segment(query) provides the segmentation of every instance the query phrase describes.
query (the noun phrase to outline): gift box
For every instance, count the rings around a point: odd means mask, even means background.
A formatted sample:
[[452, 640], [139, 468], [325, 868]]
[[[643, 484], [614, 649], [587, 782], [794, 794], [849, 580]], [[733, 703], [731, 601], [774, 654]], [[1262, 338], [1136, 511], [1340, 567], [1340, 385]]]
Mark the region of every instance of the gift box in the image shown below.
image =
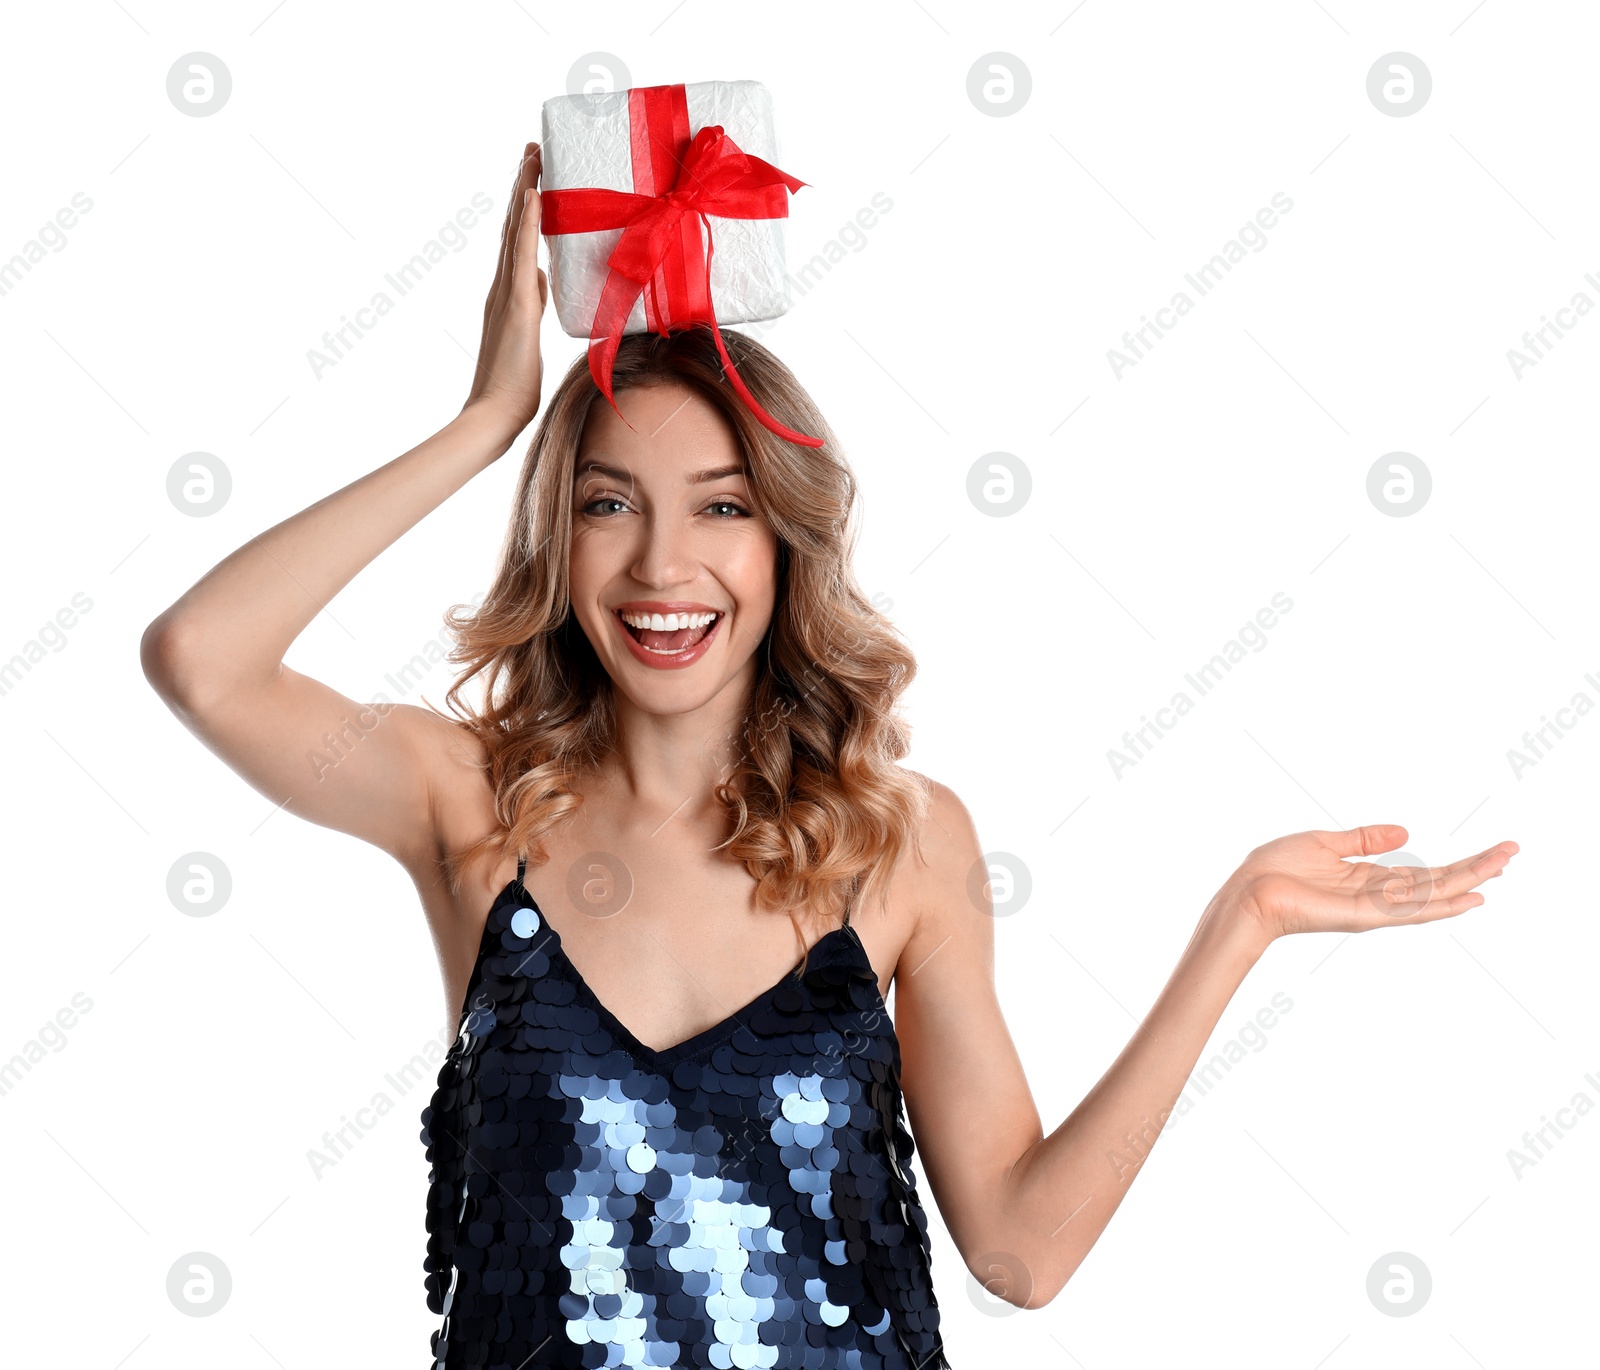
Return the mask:
[[773, 420], [749, 394], [727, 354], [717, 325], [777, 318], [791, 304], [782, 233], [790, 194], [807, 184], [776, 168], [777, 145], [770, 95], [760, 81], [709, 81], [557, 97], [542, 105], [541, 229], [549, 248], [551, 292], [560, 326], [570, 335], [590, 338], [590, 370], [612, 407], [611, 364], [622, 335], [650, 331], [662, 334], [698, 323], [710, 324], [730, 383], [763, 425], [794, 442], [821, 444]]
[[[541, 190], [545, 197], [547, 235], [551, 193], [584, 186], [654, 196], [670, 191], [678, 168], [661, 164], [682, 151], [658, 140], [646, 158], [636, 158], [635, 120], [642, 120], [648, 137], [652, 113], [657, 113], [667, 139], [674, 140], [674, 110], [652, 111], [649, 87], [590, 95], [569, 95], [546, 101], [542, 110]], [[785, 263], [784, 218], [730, 218], [708, 212], [714, 247], [709, 286], [717, 323], [736, 323], [777, 318], [791, 306]], [[718, 125], [743, 153], [776, 165], [778, 154], [770, 93], [759, 81], [708, 81], [655, 89], [682, 92], [683, 144], [704, 127]], [[548, 240], [552, 300], [562, 329], [571, 336], [589, 337], [608, 272], [607, 262], [624, 230], [619, 228], [554, 234]], [[652, 316], [659, 313], [666, 282], [659, 281], [634, 304], [622, 333], [659, 331]], [[705, 226], [697, 218], [688, 225], [698, 236], [689, 241], [695, 253], [703, 258]], [[670, 107], [670, 95], [655, 102]]]

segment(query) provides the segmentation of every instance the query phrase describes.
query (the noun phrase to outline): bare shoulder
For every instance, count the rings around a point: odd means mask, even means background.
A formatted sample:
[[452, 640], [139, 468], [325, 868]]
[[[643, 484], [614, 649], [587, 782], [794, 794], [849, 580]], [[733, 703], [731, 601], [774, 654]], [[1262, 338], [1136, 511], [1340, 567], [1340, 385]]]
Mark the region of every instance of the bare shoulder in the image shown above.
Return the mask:
[[984, 938], [992, 935], [991, 919], [972, 915], [988, 911], [987, 873], [975, 823], [965, 803], [951, 787], [913, 771], [927, 794], [915, 852], [905, 854], [896, 867], [892, 903], [907, 916], [896, 971], [897, 981], [916, 974], [938, 951], [948, 951], [953, 943], [980, 957], [985, 957]]
[[909, 902], [921, 915], [929, 904], [942, 904], [951, 889], [964, 890], [982, 859], [976, 824], [964, 802], [952, 788], [917, 771], [910, 772], [924, 787], [927, 799], [918, 835], [918, 855], [902, 865]]

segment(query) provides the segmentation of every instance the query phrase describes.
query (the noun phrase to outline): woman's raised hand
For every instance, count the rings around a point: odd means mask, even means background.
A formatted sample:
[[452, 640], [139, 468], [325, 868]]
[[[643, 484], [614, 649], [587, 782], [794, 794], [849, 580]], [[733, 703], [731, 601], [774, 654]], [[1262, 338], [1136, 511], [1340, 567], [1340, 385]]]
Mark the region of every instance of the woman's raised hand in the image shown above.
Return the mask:
[[1441, 867], [1386, 866], [1366, 861], [1347, 861], [1342, 858], [1398, 850], [1407, 839], [1407, 830], [1397, 825], [1378, 824], [1342, 831], [1311, 830], [1279, 838], [1252, 851], [1218, 894], [1259, 927], [1265, 941], [1290, 933], [1331, 931], [1358, 932], [1395, 924], [1427, 922], [1454, 916], [1485, 902], [1483, 894], [1472, 892], [1480, 883], [1500, 875], [1519, 848], [1517, 842], [1504, 841], [1478, 854]]
[[540, 198], [538, 184], [541, 168], [539, 144], [530, 142], [525, 148], [506, 215], [496, 274], [486, 301], [477, 366], [464, 408], [478, 406], [504, 423], [514, 439], [538, 412], [542, 385], [542, 363], [539, 330], [548, 295], [547, 275], [538, 265]]

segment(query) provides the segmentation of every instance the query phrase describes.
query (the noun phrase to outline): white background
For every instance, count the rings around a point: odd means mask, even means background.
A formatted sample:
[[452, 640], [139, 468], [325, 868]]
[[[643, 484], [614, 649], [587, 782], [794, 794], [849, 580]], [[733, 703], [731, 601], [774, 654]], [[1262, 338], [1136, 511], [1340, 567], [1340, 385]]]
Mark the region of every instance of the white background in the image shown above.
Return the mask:
[[[93, 1005], [0, 1101], [6, 1161], [9, 1356], [84, 1366], [421, 1366], [434, 1319], [423, 1302], [424, 1085], [398, 1097], [384, 1078], [451, 1028], [430, 939], [408, 879], [378, 851], [274, 811], [171, 718], [138, 671], [145, 623], [235, 545], [432, 434], [461, 406], [515, 162], [580, 55], [615, 53], [637, 84], [759, 78], [773, 91], [784, 169], [808, 182], [790, 207], [793, 262], [819, 252], [880, 191], [893, 207], [781, 320], [758, 331], [810, 388], [842, 438], [865, 491], [858, 570], [918, 652], [910, 764], [953, 787], [1032, 895], [997, 925], [997, 985], [1048, 1131], [1102, 1075], [1158, 992], [1210, 895], [1253, 846], [1300, 829], [1401, 822], [1415, 860], [1441, 864], [1510, 837], [1523, 851], [1480, 909], [1446, 923], [1274, 944], [1222, 1016], [1209, 1058], [1282, 992], [1293, 1006], [1163, 1137], [1102, 1239], [1056, 1301], [1027, 1314], [979, 1297], [935, 1215], [935, 1279], [954, 1366], [1146, 1366], [1224, 1357], [1236, 1365], [1510, 1367], [1591, 1349], [1598, 1120], [1587, 1113], [1519, 1179], [1507, 1153], [1578, 1094], [1598, 1100], [1591, 781], [1600, 723], [1584, 715], [1519, 778], [1507, 754], [1578, 694], [1600, 699], [1600, 641], [1593, 618], [1594, 384], [1600, 320], [1588, 315], [1519, 377], [1506, 354], [1600, 272], [1592, 140], [1600, 25], [1582, 4], [1365, 3], [743, 4], [185, 4], [119, 1], [15, 8], [7, 17], [2, 262], [82, 191], [93, 206], [0, 300], [7, 499], [1, 660], [82, 593], [93, 606], [0, 700], [7, 766], [9, 933], [0, 1010], [0, 1061], [24, 1049], [78, 993]], [[443, 609], [486, 588], [509, 509], [511, 456], [381, 557], [303, 635], [288, 660], [361, 699], [441, 632]], [[495, 210], [320, 379], [306, 353], [482, 190]], [[1280, 191], [1294, 208], [1134, 366], [1117, 375], [1106, 355]], [[1224, 681], [1120, 777], [1107, 755], [1281, 591], [1294, 605]], [[215, 1317], [182, 1317], [165, 1294], [168, 1268], [195, 1250], [225, 1262], [234, 1291]], [[195, 850], [226, 863], [233, 894], [209, 919], [180, 914], [165, 893], [169, 867]], [[168, 468], [194, 450], [223, 459], [233, 495], [209, 518], [179, 513], [165, 492]], [[1385, 1317], [1366, 1296], [1368, 1268], [1391, 1251], [1423, 1261], [1434, 1285], [1420, 1313]], [[180, 113], [165, 91], [173, 62], [199, 50], [227, 64], [232, 96], [208, 118]], [[1026, 465], [1033, 492], [1020, 512], [995, 518], [968, 499], [968, 471], [993, 451]], [[1428, 103], [1394, 118], [1367, 97], [1368, 68], [1401, 50], [1432, 72]], [[1432, 473], [1426, 506], [1397, 518], [1368, 498], [1368, 470], [1395, 451]], [[993, 51], [1021, 59], [1032, 94], [1004, 118], [968, 99], [968, 70]], [[397, 1105], [318, 1179], [306, 1153], [381, 1090]], [[580, 353], [548, 316], [551, 376]], [[444, 665], [419, 690], [442, 700]]]

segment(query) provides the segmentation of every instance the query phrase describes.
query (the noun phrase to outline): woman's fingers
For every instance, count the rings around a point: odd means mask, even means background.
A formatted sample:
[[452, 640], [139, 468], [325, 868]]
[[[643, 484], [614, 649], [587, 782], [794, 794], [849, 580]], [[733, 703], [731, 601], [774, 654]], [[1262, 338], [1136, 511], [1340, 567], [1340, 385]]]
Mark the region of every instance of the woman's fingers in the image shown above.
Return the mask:
[[1371, 867], [1366, 886], [1368, 894], [1384, 912], [1397, 916], [1408, 906], [1414, 906], [1413, 912], [1426, 914], [1428, 918], [1446, 915], [1439, 910], [1461, 911], [1483, 901], [1482, 896], [1469, 894], [1478, 884], [1502, 874], [1513, 853], [1505, 848], [1509, 844], [1500, 844], [1474, 857], [1466, 858], [1447, 867]]
[[1427, 904], [1406, 915], [1407, 921], [1418, 923], [1434, 921], [1457, 915], [1486, 902], [1482, 893], [1469, 891], [1458, 893], [1448, 898], [1430, 900]]
[[481, 358], [489, 337], [492, 320], [503, 303], [509, 272], [509, 249], [514, 240], [516, 217], [526, 179], [529, 152], [538, 145], [529, 143], [525, 148], [523, 155], [519, 161], [512, 191], [508, 201], [497, 258], [496, 272], [487, 294], [480, 336], [479, 354]]
[[507, 211], [494, 286], [486, 306], [475, 375], [467, 403], [487, 399], [508, 420], [524, 426], [537, 410], [542, 381], [542, 366], [539, 337], [546, 287], [543, 272], [538, 269], [540, 148], [537, 143], [528, 143], [520, 160], [512, 201]]
[[1515, 844], [1502, 843], [1442, 868], [1417, 868], [1419, 882], [1424, 879], [1431, 883], [1441, 897], [1453, 896], [1503, 872], [1512, 857]]
[[497, 256], [496, 271], [486, 298], [483, 337], [487, 336], [489, 319], [503, 304], [511, 280], [514, 249], [523, 193], [528, 183], [529, 158], [538, 145], [528, 143], [519, 161], [509, 197]]
[[1502, 874], [1515, 853], [1515, 843], [1501, 843], [1472, 858], [1457, 863], [1446, 870], [1440, 882], [1442, 890], [1447, 894], [1453, 895]]
[[513, 229], [516, 208], [522, 180], [524, 160], [519, 158], [510, 193], [508, 195], [499, 248], [497, 255], [497, 269], [495, 279], [495, 285], [499, 283], [505, 258], [505, 249]]
[[499, 272], [497, 276], [497, 286], [502, 304], [513, 288], [520, 230], [525, 211], [526, 190], [536, 182], [539, 150], [537, 143], [528, 143], [525, 148], [512, 198], [506, 234], [503, 240]]
[[1386, 866], [1380, 863], [1357, 862], [1348, 864], [1348, 869], [1356, 873], [1363, 883], [1370, 883], [1376, 871], [1409, 871], [1419, 884], [1430, 882], [1439, 886], [1451, 881], [1450, 893], [1500, 874], [1518, 848], [1514, 842], [1502, 842], [1471, 856], [1460, 859], [1443, 867], [1424, 867]]
[[523, 203], [520, 209], [513, 263], [512, 290], [530, 307], [543, 308], [545, 289], [537, 263], [541, 198], [537, 185], [539, 166], [537, 145], [531, 145], [534, 149], [532, 164], [532, 183], [523, 190]]

